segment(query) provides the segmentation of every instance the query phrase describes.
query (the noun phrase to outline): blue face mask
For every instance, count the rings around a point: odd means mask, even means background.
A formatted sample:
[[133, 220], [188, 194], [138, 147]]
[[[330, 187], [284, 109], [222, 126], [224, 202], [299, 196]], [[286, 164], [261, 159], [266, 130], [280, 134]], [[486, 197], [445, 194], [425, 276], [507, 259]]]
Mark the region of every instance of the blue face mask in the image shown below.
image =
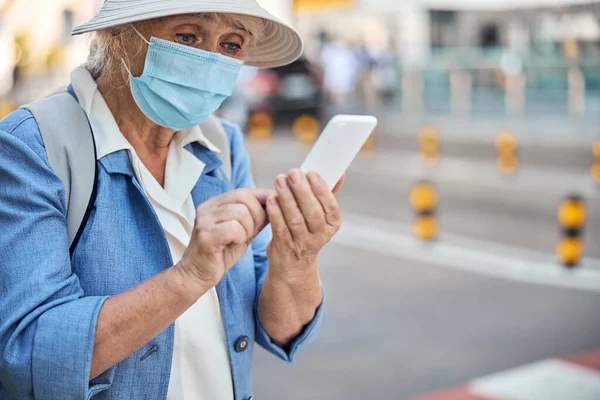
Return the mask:
[[149, 42], [142, 36], [149, 46], [143, 73], [140, 77], [133, 77], [125, 64], [130, 76], [130, 85], [133, 96], [138, 106], [148, 118], [157, 124], [178, 131], [196, 126], [203, 122], [220, 107], [224, 100], [231, 95], [235, 85], [242, 61], [215, 53], [197, 49], [154, 37]]

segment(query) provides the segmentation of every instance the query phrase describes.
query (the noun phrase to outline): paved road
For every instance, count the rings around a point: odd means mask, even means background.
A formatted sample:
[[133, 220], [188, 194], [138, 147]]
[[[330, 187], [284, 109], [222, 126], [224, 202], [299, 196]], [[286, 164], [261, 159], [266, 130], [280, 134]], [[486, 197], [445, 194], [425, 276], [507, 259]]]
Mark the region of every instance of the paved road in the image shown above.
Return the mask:
[[[346, 217], [346, 223], [339, 237], [325, 249], [320, 261], [322, 277], [327, 289], [326, 320], [319, 340], [298, 356], [296, 364], [286, 365], [261, 351], [257, 351], [255, 373], [256, 397], [260, 399], [406, 399], [418, 394], [463, 383], [468, 379], [548, 357], [563, 356], [600, 347], [600, 283], [600, 193], [582, 170], [556, 167], [550, 162], [543, 165], [526, 164], [517, 176], [504, 180], [485, 157], [448, 156], [435, 171], [422, 168], [415, 154], [391, 147], [358, 159], [352, 167], [340, 198]], [[555, 264], [553, 254], [557, 234], [556, 207], [562, 196], [573, 190], [586, 194], [590, 215], [586, 232], [587, 256], [583, 268], [576, 273], [565, 272]], [[444, 231], [437, 246], [416, 245], [410, 237], [411, 212], [407, 199], [410, 186], [424, 176], [437, 182], [441, 197], [440, 217]], [[299, 164], [307, 150], [280, 133], [270, 145], [250, 143], [255, 175], [260, 185], [268, 187], [275, 175]]]
[[[564, 197], [572, 193], [579, 193], [586, 198], [589, 215], [585, 236], [589, 256], [600, 257], [600, 246], [592, 245], [600, 242], [600, 189], [585, 172], [575, 172], [552, 167], [545, 168], [525, 165], [513, 176], [507, 177], [497, 172], [493, 159], [482, 160], [466, 158], [444, 157], [439, 166], [432, 168], [423, 168], [416, 154], [394, 150], [378, 149], [375, 153], [360, 156], [351, 167], [346, 186], [339, 196], [345, 211], [410, 225], [414, 215], [408, 204], [409, 190], [414, 183], [424, 178], [435, 182], [440, 192], [440, 207], [438, 215], [445, 231], [480, 239], [528, 248], [549, 254], [553, 254], [559, 230], [556, 220], [557, 206]], [[254, 146], [255, 174], [258, 181], [264, 185], [270, 185], [272, 179], [277, 173], [299, 165], [307, 150], [293, 143], [289, 136], [278, 135], [269, 145]]]

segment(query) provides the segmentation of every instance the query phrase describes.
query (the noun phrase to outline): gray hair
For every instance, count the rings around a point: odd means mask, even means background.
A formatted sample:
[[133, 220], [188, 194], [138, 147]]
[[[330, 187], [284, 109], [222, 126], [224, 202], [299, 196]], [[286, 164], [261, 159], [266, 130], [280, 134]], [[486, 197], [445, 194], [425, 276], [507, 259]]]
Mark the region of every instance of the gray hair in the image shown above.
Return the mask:
[[[113, 28], [108, 28], [95, 32], [90, 47], [90, 51], [86, 63], [86, 67], [90, 72], [93, 78], [97, 79], [101, 76], [107, 73], [111, 73], [116, 72], [115, 65], [120, 65], [122, 57], [129, 64], [127, 51], [125, 51], [124, 44], [127, 43], [128, 50], [134, 50], [134, 54], [129, 54], [130, 57], [140, 54], [144, 49], [146, 44], [134, 30], [139, 29], [150, 21], [145, 21], [131, 25], [125, 25]], [[251, 44], [260, 38], [263, 30], [264, 23], [261, 18], [232, 14], [205, 13], [193, 15], [198, 18], [227, 23], [232, 25], [239, 26], [251, 34]], [[170, 17], [160, 17], [159, 19], [164, 19]]]

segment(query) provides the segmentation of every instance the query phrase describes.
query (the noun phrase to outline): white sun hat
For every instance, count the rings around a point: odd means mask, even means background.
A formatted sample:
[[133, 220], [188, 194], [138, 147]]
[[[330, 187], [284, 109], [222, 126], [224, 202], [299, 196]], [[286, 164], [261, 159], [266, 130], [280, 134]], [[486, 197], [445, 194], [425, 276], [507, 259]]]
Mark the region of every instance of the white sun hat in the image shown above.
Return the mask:
[[247, 50], [245, 64], [261, 68], [271, 68], [289, 64], [299, 58], [303, 50], [303, 44], [300, 35], [291, 27], [271, 14], [263, 8], [254, 0], [106, 0], [101, 9], [91, 20], [84, 24], [74, 28], [72, 34], [76, 35], [135, 22], [161, 17], [185, 14], [206, 13], [214, 13], [237, 14], [258, 17], [264, 21], [264, 29], [259, 38], [253, 41]]

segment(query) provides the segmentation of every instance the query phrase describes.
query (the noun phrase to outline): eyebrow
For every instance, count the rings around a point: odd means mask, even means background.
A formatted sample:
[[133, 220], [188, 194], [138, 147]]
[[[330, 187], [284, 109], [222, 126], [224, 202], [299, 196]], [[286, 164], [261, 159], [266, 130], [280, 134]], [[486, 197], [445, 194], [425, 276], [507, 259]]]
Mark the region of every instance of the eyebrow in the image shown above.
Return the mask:
[[[191, 23], [196, 24], [198, 18], [206, 20], [210, 20], [210, 18], [206, 18], [206, 16], [204, 15], [197, 16], [192, 14], [188, 14], [190, 15], [185, 15], [184, 18], [189, 19]], [[231, 27], [237, 30], [245, 32], [250, 36], [254, 36], [254, 35], [250, 30], [243, 26], [238, 24], [235, 24], [231, 26]], [[188, 24], [188, 22], [178, 22], [177, 25], [182, 24], [180, 25]]]
[[246, 28], [240, 25], [234, 25], [233, 28], [240, 30], [245, 32], [251, 36], [253, 36], [253, 33]]

